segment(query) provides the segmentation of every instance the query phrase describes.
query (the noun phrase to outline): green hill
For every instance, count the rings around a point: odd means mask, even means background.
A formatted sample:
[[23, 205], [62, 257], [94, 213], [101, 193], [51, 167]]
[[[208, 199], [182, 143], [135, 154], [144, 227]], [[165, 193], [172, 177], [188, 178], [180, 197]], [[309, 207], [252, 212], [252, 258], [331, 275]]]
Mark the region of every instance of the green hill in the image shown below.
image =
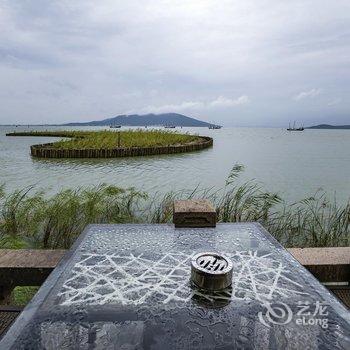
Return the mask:
[[189, 127], [208, 127], [210, 124], [206, 122], [180, 114], [174, 113], [165, 113], [165, 114], [127, 115], [118, 115], [118, 116], [102, 120], [93, 121], [85, 122], [76, 122], [65, 124], [63, 125], [72, 126], [106, 126], [111, 125], [134, 126], [150, 126], [169, 125]]

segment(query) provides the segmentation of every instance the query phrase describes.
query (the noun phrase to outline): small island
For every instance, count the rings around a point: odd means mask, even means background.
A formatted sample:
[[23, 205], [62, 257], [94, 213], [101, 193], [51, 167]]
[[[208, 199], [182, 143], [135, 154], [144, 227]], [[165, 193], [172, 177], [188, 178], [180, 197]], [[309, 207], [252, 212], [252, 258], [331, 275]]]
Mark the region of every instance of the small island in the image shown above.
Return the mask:
[[307, 127], [307, 129], [350, 129], [350, 125], [333, 125], [325, 124], [322, 124], [318, 125]]
[[72, 131], [65, 130], [61, 131], [45, 131], [15, 132], [6, 134], [6, 136], [22, 136], [55, 137], [66, 138], [55, 142], [31, 145], [31, 154], [33, 157], [48, 158], [109, 158], [163, 154], [182, 153], [200, 150], [209, 147], [213, 145], [213, 140], [209, 137], [185, 134], [169, 131], [154, 130], [146, 131], [142, 130], [112, 131]]

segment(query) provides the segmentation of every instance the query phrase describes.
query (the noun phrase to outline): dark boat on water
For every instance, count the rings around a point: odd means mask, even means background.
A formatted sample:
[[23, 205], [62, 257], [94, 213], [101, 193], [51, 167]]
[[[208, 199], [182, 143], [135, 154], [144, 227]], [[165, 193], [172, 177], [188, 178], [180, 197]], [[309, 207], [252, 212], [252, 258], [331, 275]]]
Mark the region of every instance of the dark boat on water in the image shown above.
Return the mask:
[[292, 128], [289, 123], [289, 127], [287, 129], [287, 131], [304, 131], [304, 127], [303, 126], [299, 127], [296, 127], [295, 125], [295, 121], [293, 124], [293, 126]]
[[210, 124], [208, 128], [211, 129], [221, 129], [222, 127], [223, 126], [212, 124], [211, 125]]
[[121, 128], [121, 125], [110, 125], [110, 128]]
[[174, 128], [177, 126], [171, 125], [165, 125], [164, 128]]

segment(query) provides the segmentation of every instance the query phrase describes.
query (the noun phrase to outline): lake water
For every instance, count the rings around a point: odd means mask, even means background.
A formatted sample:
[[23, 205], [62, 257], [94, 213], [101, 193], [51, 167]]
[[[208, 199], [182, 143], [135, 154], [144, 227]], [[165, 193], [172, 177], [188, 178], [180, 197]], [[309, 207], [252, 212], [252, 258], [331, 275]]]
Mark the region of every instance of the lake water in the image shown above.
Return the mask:
[[[48, 127], [0, 127], [0, 183], [5, 183], [7, 191], [31, 185], [47, 188], [49, 192], [55, 192], [63, 188], [106, 183], [124, 187], [134, 187], [151, 193], [193, 188], [198, 185], [202, 187], [222, 187], [230, 170], [235, 163], [245, 164], [246, 169], [240, 180], [257, 179], [265, 189], [278, 192], [289, 201], [299, 200], [313, 194], [320, 189], [327, 191], [330, 197], [336, 195], [338, 202], [345, 202], [350, 197], [350, 130], [306, 130], [302, 132], [290, 132], [275, 128], [223, 128], [219, 130], [210, 130], [206, 128], [184, 128], [179, 131], [211, 136], [214, 140], [213, 148], [191, 153], [183, 154], [113, 159], [71, 159], [61, 160], [32, 158], [29, 153], [29, 147], [33, 144], [53, 141], [55, 138], [39, 137], [6, 137], [4, 133], [12, 131], [48, 129]], [[49, 129], [63, 129], [56, 127], [50, 127]], [[80, 129], [99, 129], [85, 127]]]

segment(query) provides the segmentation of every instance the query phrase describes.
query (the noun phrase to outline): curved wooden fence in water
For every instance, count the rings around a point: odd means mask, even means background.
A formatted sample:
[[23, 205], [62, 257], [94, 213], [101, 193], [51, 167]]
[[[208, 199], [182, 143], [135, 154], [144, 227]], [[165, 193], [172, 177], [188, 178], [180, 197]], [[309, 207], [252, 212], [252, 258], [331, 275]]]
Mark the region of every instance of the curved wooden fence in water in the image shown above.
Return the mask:
[[114, 158], [119, 157], [142, 156], [164, 154], [182, 153], [195, 151], [207, 148], [213, 146], [213, 140], [211, 137], [201, 136], [199, 141], [181, 145], [177, 145], [146, 147], [124, 147], [109, 149], [61, 149], [52, 147], [54, 143], [49, 143], [33, 145], [31, 147], [31, 154], [33, 157], [48, 158]]

